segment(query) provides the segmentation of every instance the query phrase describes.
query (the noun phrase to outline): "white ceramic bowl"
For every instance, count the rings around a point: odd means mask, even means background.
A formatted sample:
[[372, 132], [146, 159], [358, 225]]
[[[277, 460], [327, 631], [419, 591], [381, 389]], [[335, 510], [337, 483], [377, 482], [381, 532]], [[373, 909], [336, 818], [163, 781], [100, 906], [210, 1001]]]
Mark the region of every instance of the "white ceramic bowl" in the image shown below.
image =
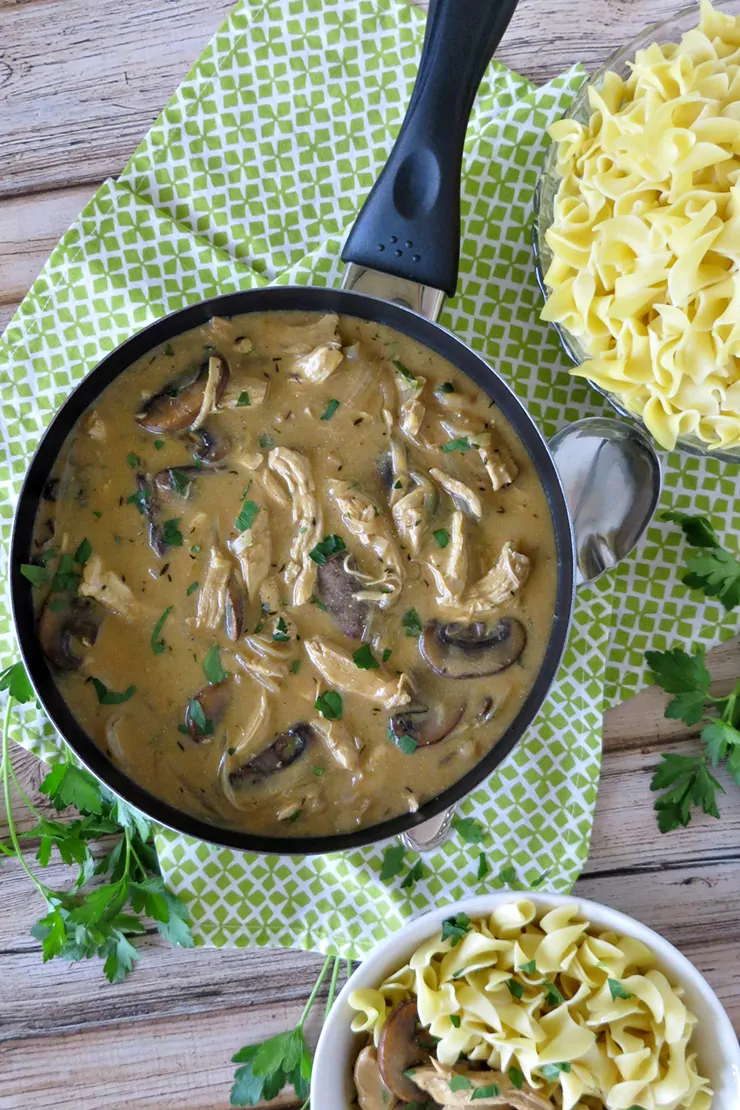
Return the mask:
[[403, 965], [418, 946], [439, 931], [445, 918], [464, 912], [472, 919], [488, 916], [498, 905], [527, 897], [543, 912], [564, 905], [574, 905], [597, 929], [610, 929], [638, 938], [654, 952], [658, 964], [671, 982], [684, 988], [684, 1001], [698, 1019], [692, 1043], [697, 1052], [700, 1071], [708, 1077], [715, 1094], [711, 1110], [740, 1110], [740, 1046], [729, 1019], [714, 992], [693, 965], [672, 945], [658, 934], [623, 913], [585, 899], [534, 892], [503, 891], [463, 900], [419, 917], [380, 944], [356, 970], [338, 997], [323, 1028], [315, 1054], [311, 1092], [311, 1106], [318, 1110], [350, 1110], [353, 1098], [352, 1067], [363, 1038], [352, 1033], [350, 1027], [353, 1016], [348, 1000], [351, 991], [378, 985], [390, 972]]

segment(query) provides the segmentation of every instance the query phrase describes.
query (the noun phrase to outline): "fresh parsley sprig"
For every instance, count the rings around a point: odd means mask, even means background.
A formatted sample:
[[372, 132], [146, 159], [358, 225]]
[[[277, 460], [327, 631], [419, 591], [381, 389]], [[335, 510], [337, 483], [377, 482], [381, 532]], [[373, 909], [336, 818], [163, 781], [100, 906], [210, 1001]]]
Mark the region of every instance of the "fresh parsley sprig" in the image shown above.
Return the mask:
[[309, 1104], [312, 1057], [305, 1040], [304, 1026], [328, 971], [332, 967], [329, 990], [325, 1010], [325, 1019], [333, 1005], [341, 963], [340, 958], [328, 955], [297, 1024], [292, 1030], [276, 1035], [261, 1043], [245, 1046], [232, 1057], [232, 1062], [241, 1065], [236, 1069], [230, 1098], [231, 1106], [252, 1107], [262, 1102], [274, 1100], [287, 1084], [292, 1084], [298, 1099], [304, 1100], [301, 1110], [306, 1110]]
[[699, 736], [706, 746], [702, 755], [664, 754], [651, 779], [651, 791], [664, 791], [654, 804], [661, 833], [689, 825], [694, 808], [699, 808], [706, 814], [718, 818], [717, 793], [726, 791], [710, 772], [724, 762], [734, 782], [740, 786], [740, 680], [728, 697], [715, 697], [710, 694], [711, 677], [706, 667], [703, 649], [697, 648], [692, 656], [678, 647], [665, 652], [650, 651], [646, 653], [646, 659], [657, 684], [674, 696], [664, 711], [667, 718], [680, 720], [690, 726], [705, 724]]
[[717, 598], [728, 611], [740, 604], [740, 560], [723, 547], [710, 521], [704, 517], [687, 514], [677, 511], [666, 511], [661, 514], [661, 518], [679, 524], [689, 545], [702, 550], [702, 554], [687, 560], [687, 571], [682, 578], [683, 583], [692, 589], [701, 590], [707, 597]]
[[[151, 916], [161, 934], [175, 946], [192, 947], [193, 941], [186, 907], [182, 901], [165, 887], [152, 843], [151, 822], [114, 795], [85, 770], [66, 763], [54, 765], [39, 787], [58, 812], [74, 806], [81, 816], [67, 821], [52, 820], [42, 815], [25, 794], [14, 769], [10, 752], [9, 729], [14, 706], [33, 701], [33, 690], [21, 663], [15, 663], [0, 673], [0, 690], [7, 692], [2, 738], [0, 775], [10, 839], [0, 845], [2, 855], [16, 858], [45, 902], [47, 912], [30, 930], [41, 943], [44, 962], [55, 957], [73, 961], [97, 956], [104, 960], [104, 972], [111, 984], [126, 977], [139, 953], [128, 938], [147, 931], [142, 915]], [[55, 847], [64, 863], [78, 867], [78, 876], [69, 890], [54, 890], [38, 878], [26, 859], [21, 842], [25, 839], [39, 839], [36, 860], [43, 869], [48, 865]], [[11, 806], [11, 780], [37, 823], [24, 833], [18, 833]], [[102, 837], [118, 835], [118, 840], [103, 857], [93, 853], [92, 846]]]

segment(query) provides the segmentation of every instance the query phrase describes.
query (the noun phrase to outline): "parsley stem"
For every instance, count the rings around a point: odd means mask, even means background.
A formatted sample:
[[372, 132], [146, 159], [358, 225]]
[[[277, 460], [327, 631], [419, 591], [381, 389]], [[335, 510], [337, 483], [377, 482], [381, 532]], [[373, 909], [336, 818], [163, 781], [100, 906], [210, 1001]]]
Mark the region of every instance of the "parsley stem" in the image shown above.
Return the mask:
[[330, 963], [335, 957], [327, 954], [324, 964], [307, 1002], [300, 1019], [297, 1024], [297, 1028], [302, 1031], [306, 1019], [312, 1007], [328, 969]]
[[334, 1002], [341, 961], [340, 957], [334, 957], [334, 964], [327, 997], [324, 1015], [324, 1022], [327, 1019]]
[[2, 742], [2, 778], [7, 821], [10, 839], [18, 859], [28, 876], [45, 899], [50, 891], [37, 878], [30, 869], [25, 859], [18, 837], [12, 812], [10, 789], [10, 768], [9, 735], [10, 721], [14, 700], [9, 694], [4, 716]]
[[42, 815], [35, 805], [31, 802], [23, 788], [17, 776], [13, 762], [9, 758], [9, 767], [16, 789], [27, 808], [32, 812], [39, 821], [43, 820]]

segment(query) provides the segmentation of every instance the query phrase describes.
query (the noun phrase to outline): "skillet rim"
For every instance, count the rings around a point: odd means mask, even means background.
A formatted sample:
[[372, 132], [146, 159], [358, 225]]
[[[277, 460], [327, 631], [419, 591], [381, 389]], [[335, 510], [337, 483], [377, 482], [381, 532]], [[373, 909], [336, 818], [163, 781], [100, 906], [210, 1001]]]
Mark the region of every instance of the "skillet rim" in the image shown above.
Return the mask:
[[[524, 405], [500, 375], [479, 354], [446, 328], [399, 304], [364, 294], [329, 287], [276, 285], [225, 294], [188, 305], [152, 322], [106, 354], [69, 394], [44, 431], [26, 471], [14, 513], [10, 550], [9, 581], [12, 619], [21, 657], [43, 711], [83, 765], [110, 789], [161, 826], [214, 845], [271, 855], [313, 855], [348, 850], [379, 842], [409, 831], [465, 798], [507, 758], [535, 718], [546, 699], [566, 648], [574, 603], [574, 542], [572, 524], [562, 483], [545, 440]], [[157, 798], [114, 765], [83, 730], [61, 696], [37, 639], [32, 590], [18, 569], [30, 554], [35, 519], [47, 478], [74, 424], [111, 382], [151, 349], [206, 322], [213, 316], [232, 316], [265, 311], [334, 312], [389, 326], [445, 357], [492, 399], [509, 420], [536, 469], [548, 501], [556, 541], [557, 565], [555, 610], [548, 643], [537, 677], [518, 713], [497, 743], [461, 778], [412, 813], [406, 813], [355, 831], [305, 837], [282, 837], [221, 827], [189, 814]]]

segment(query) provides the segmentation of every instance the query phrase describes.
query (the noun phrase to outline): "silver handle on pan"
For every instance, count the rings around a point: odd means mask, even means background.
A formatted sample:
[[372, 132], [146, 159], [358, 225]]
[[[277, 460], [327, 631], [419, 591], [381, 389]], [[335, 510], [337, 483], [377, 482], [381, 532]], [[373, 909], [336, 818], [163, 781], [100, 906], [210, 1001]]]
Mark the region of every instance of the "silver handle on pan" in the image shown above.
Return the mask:
[[435, 323], [441, 312], [446, 295], [441, 291], [395, 275], [388, 274], [349, 262], [345, 271], [341, 288], [345, 290], [365, 294], [409, 308]]

